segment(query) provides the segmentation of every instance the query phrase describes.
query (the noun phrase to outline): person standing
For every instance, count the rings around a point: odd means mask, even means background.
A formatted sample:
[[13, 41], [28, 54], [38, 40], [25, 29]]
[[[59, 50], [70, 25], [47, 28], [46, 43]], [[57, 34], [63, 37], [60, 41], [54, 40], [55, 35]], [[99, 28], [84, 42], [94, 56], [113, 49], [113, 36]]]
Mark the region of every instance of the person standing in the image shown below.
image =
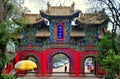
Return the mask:
[[67, 66], [65, 64], [65, 72], [67, 72]]

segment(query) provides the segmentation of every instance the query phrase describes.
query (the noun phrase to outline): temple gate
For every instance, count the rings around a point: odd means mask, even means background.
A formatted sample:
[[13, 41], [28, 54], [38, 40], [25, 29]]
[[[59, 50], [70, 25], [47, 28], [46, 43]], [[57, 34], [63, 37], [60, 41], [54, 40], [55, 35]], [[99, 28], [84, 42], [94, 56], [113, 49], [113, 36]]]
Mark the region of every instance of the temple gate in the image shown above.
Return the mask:
[[[13, 61], [14, 61], [13, 65], [19, 61], [24, 59], [28, 59], [30, 57], [34, 58], [38, 67], [35, 72], [36, 72], [36, 75], [40, 75], [44, 76], [51, 75], [52, 73], [52, 59], [54, 55], [59, 54], [63, 54], [69, 58], [70, 64], [69, 72], [70, 76], [84, 76], [85, 74], [85, 68], [84, 63], [86, 58], [91, 57], [94, 59], [94, 66], [95, 66], [93, 74], [97, 75], [99, 72], [98, 67], [99, 67], [97, 62], [96, 61], [97, 54], [98, 54], [96, 50], [95, 51], [96, 46], [95, 44], [101, 40], [106, 30], [106, 28], [108, 20], [102, 18], [101, 14], [93, 14], [83, 13], [79, 10], [75, 11], [74, 8], [74, 4], [71, 5], [73, 6], [51, 6], [48, 2], [48, 9], [45, 11], [40, 10], [40, 14], [26, 14], [24, 17], [25, 19], [29, 21], [29, 22], [25, 28], [25, 31], [20, 34], [17, 38], [19, 42], [19, 45], [16, 45], [16, 52], [17, 54]], [[75, 25], [72, 25], [72, 21], [75, 20]]]

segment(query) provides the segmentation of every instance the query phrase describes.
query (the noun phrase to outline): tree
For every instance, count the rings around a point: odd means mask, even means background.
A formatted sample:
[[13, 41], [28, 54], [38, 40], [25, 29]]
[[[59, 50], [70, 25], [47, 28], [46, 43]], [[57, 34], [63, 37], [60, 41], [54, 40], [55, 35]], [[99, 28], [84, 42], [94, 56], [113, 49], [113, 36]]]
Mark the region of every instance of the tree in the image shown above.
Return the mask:
[[24, 0], [0, 0], [0, 8], [1, 6], [0, 11], [0, 23], [6, 20], [7, 19], [13, 18], [14, 16], [14, 18], [17, 17], [21, 16], [24, 11], [25, 11], [25, 7], [23, 7]]
[[21, 17], [22, 13], [23, 15], [24, 10], [22, 6], [23, 2], [22, 1], [24, 0], [0, 0], [0, 8], [1, 6], [0, 11], [0, 77], [3, 69], [4, 69], [5, 65], [9, 63], [11, 59], [10, 60], [11, 56], [7, 53], [6, 52], [6, 47], [10, 39], [11, 40], [15, 39], [15, 36], [19, 33], [20, 33], [22, 28], [24, 27], [21, 27], [25, 25], [23, 20], [21, 18], [20, 23], [21, 23], [20, 25], [22, 26], [17, 27], [15, 26], [19, 26], [13, 21], [12, 22], [12, 18], [16, 18]]
[[7, 21], [0, 23], [0, 74], [4, 68], [6, 64], [8, 64], [9, 61], [10, 63], [10, 58], [12, 58], [10, 54], [6, 53], [6, 47], [10, 39], [11, 40], [15, 39], [15, 36], [18, 34], [19, 30], [23, 29], [20, 27], [15, 29], [14, 22], [12, 22], [8, 20]]
[[98, 55], [97, 59], [100, 65], [102, 65], [102, 62], [105, 57], [106, 57], [107, 53], [109, 50], [110, 49], [112, 48], [112, 42], [113, 41], [109, 40], [108, 36], [109, 38], [109, 34], [105, 34], [107, 35], [99, 42], [98, 47], [99, 45], [98, 52], [99, 52]]
[[91, 7], [95, 7], [90, 9], [87, 11], [98, 12], [101, 10], [105, 10], [105, 11], [110, 18], [110, 22], [112, 25], [112, 33], [113, 35], [116, 34], [117, 29], [120, 29], [120, 1], [118, 0], [88, 0], [88, 3], [90, 3]]
[[98, 61], [100, 66], [105, 68], [107, 72], [108, 73], [113, 77], [115, 77], [115, 74], [119, 74], [120, 70], [120, 61], [119, 63], [120, 59], [120, 53], [119, 55], [118, 51], [115, 51], [119, 49], [116, 49], [117, 47], [116, 43], [119, 42], [112, 39], [111, 38], [111, 34], [109, 33], [107, 34], [106, 35], [99, 43], [98, 54], [97, 61]]
[[55, 55], [53, 61], [53, 63], [58, 62], [59, 62], [63, 59], [67, 59], [67, 57], [66, 56], [62, 54], [57, 54], [59, 55]]
[[115, 37], [116, 47], [119, 54], [120, 54], [120, 40], [119, 42], [120, 38], [120, 35], [118, 35]]
[[111, 50], [110, 49], [107, 53], [107, 56], [103, 59], [102, 64], [105, 68], [107, 71], [107, 73], [111, 74], [114, 78], [115, 76], [115, 74], [119, 74], [120, 68], [120, 61], [119, 63], [120, 59], [120, 55], [115, 55], [115, 52]]

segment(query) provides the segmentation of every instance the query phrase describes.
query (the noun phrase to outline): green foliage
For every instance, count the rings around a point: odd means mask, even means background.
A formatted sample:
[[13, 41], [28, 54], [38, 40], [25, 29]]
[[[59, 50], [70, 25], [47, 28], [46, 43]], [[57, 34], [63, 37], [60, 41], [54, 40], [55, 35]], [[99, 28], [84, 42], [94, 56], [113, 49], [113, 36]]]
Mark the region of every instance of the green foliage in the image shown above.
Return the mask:
[[115, 65], [116, 65], [114, 61], [115, 54], [114, 53], [111, 49], [107, 54], [107, 55], [103, 60], [102, 65], [106, 68], [107, 72], [111, 73], [111, 74], [115, 73], [114, 70], [115, 72], [114, 68], [115, 70]]
[[0, 69], [3, 69], [6, 64], [9, 64], [12, 57], [12, 55], [9, 55], [11, 54], [5, 52], [7, 44], [8, 44], [10, 40], [13, 41], [14, 39], [14, 42], [17, 42], [16, 35], [17, 37], [17, 34], [21, 32], [23, 28], [24, 27], [15, 27], [15, 23], [13, 21], [9, 20], [6, 21], [2, 23], [0, 23]]
[[109, 50], [106, 57], [103, 59], [102, 65], [104, 66], [108, 73], [113, 75], [113, 78], [117, 72], [118, 71], [120, 71], [120, 61], [119, 63], [120, 59], [120, 55], [116, 55], [114, 54], [116, 53], [111, 50]]
[[[8, 32], [6, 29], [5, 24], [0, 24], [0, 39], [1, 37], [0, 41], [0, 45], [6, 44], [4, 45], [6, 45], [7, 41], [8, 41], [7, 37], [4, 36], [7, 36]], [[3, 44], [1, 44], [1, 43], [2, 43]]]
[[107, 74], [103, 77], [106, 79], [114, 79], [114, 78], [111, 74]]
[[111, 74], [112, 77], [115, 77], [115, 74], [120, 72], [120, 54], [117, 53], [118, 48], [117, 50], [116, 48], [117, 44], [116, 43], [115, 38], [111, 38], [111, 35], [110, 34], [106, 34], [106, 36], [100, 41], [98, 51], [99, 53], [98, 54], [97, 61], [99, 62], [100, 66], [104, 67], [104, 68], [108, 71], [106, 72], [110, 74], [105, 76], [107, 77], [108, 75], [108, 78]]
[[98, 44], [99, 46], [98, 51], [98, 53], [99, 51], [97, 60], [101, 66], [102, 64], [102, 60], [106, 57], [107, 53], [112, 47], [112, 41], [108, 39], [109, 35], [105, 35], [107, 36], [103, 38]]
[[116, 46], [116, 48], [119, 55], [120, 53], [120, 35], [116, 36], [115, 40]]
[[9, 75], [5, 74], [1, 74], [0, 77], [0, 79], [15, 79], [15, 76], [11, 75], [12, 74]]
[[61, 61], [63, 59], [67, 59], [67, 57], [66, 56], [62, 54], [57, 54], [59, 55], [55, 55], [53, 59], [53, 63]]
[[[100, 44], [100, 51], [105, 54], [105, 52], [107, 52], [112, 46], [112, 41], [111, 40], [107, 40], [109, 39], [105, 37], [99, 44]], [[101, 51], [101, 49], [102, 49], [102, 50]]]
[[[1, 3], [3, 6], [1, 10], [4, 10], [3, 13], [4, 11], [4, 15], [5, 17], [1, 19], [0, 24], [0, 73], [1, 75], [1, 71], [4, 69], [5, 65], [9, 64], [11, 59], [12, 59], [12, 55], [9, 55], [11, 54], [4, 52], [6, 51], [6, 47], [9, 42], [9, 41], [13, 40], [11, 41], [17, 41], [16, 37], [18, 34], [19, 32], [19, 34], [23, 31], [23, 27], [26, 25], [26, 21], [22, 19], [20, 19], [20, 26], [19, 26], [13, 21], [12, 20], [13, 18], [17, 18], [21, 17], [21, 16], [24, 12], [25, 11], [23, 7], [22, 8], [23, 2], [25, 0], [1, 0]], [[0, 79], [4, 79], [2, 78], [0, 78]], [[3, 16], [2, 13], [1, 15]], [[6, 77], [5, 79], [7, 79]]]
[[7, 17], [8, 18], [18, 17], [22, 15], [23, 12], [24, 14], [24, 10], [22, 9], [24, 9], [22, 5], [23, 5], [24, 1], [25, 0], [3, 0], [4, 10], [5, 10], [5, 14]]
[[9, 40], [14, 39], [16, 39], [14, 38], [18, 35], [17, 34], [22, 32], [24, 25], [19, 27], [15, 27], [17, 26], [13, 21], [9, 20], [5, 21], [4, 23], [0, 23], [0, 39], [1, 37], [0, 41], [0, 45], [5, 45], [6, 46]]
[[12, 59], [12, 55], [8, 53], [2, 54], [1, 50], [0, 53], [0, 67], [1, 69], [4, 68], [5, 65], [9, 64]]

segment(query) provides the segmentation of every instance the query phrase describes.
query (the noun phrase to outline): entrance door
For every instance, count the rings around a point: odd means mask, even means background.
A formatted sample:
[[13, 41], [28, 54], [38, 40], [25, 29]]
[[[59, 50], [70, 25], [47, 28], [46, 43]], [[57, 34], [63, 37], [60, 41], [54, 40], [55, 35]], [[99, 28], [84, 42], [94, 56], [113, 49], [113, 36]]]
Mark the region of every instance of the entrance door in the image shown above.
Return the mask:
[[95, 74], [95, 67], [96, 69], [95, 65], [96, 67], [95, 63], [96, 65], [95, 58], [91, 57], [87, 57], [84, 61], [84, 73], [87, 74]]
[[52, 72], [69, 72], [69, 59], [66, 55], [62, 54], [55, 54], [57, 55], [53, 56], [52, 62], [52, 66], [53, 66]]

